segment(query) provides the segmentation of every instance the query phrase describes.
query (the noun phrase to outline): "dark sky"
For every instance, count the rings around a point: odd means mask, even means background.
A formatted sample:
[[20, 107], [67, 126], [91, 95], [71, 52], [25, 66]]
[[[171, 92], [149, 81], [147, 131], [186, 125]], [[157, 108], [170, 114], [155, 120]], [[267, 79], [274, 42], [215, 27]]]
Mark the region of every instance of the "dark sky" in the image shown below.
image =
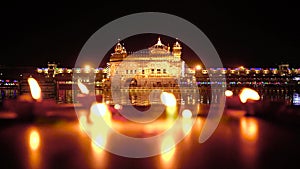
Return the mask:
[[[233, 67], [243, 65], [249, 67], [274, 67], [278, 64], [283, 63], [289, 63], [293, 67], [300, 67], [298, 60], [300, 43], [299, 37], [299, 14], [297, 5], [287, 1], [275, 2], [251, 2], [240, 1], [234, 3], [230, 3], [226, 1], [222, 3], [216, 2], [192, 4], [185, 1], [175, 4], [176, 1], [165, 3], [158, 1], [146, 1], [140, 4], [129, 4], [125, 1], [121, 3], [117, 1], [110, 4], [99, 4], [101, 5], [92, 4], [74, 8], [68, 7], [60, 7], [56, 5], [45, 5], [37, 7], [33, 5], [20, 4], [16, 6], [2, 6], [0, 11], [1, 17], [1, 60], [0, 65], [23, 66], [30, 66], [45, 67], [48, 61], [52, 61], [59, 62], [62, 67], [72, 67], [82, 47], [91, 35], [103, 26], [109, 22], [126, 15], [139, 12], [164, 12], [179, 16], [189, 21], [197, 26], [210, 40], [216, 49], [225, 67]], [[149, 42], [153, 42], [152, 38]]]

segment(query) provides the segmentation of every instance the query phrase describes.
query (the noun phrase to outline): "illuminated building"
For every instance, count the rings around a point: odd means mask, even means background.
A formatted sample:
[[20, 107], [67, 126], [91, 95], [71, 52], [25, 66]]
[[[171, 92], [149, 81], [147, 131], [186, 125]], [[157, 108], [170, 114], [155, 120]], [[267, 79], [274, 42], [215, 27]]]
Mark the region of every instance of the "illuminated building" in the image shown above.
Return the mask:
[[119, 41], [115, 47], [114, 53], [111, 54], [110, 61], [108, 64], [108, 74], [111, 81], [114, 80], [117, 85], [112, 87], [125, 87], [129, 85], [135, 87], [173, 87], [179, 84], [178, 79], [184, 76], [184, 66], [185, 64], [183, 60], [181, 60], [181, 47], [178, 41], [176, 41], [171, 50], [170, 46], [167, 46], [162, 43], [159, 37], [157, 43], [147, 49], [141, 50], [128, 55], [126, 50], [124, 46], [123, 47]]

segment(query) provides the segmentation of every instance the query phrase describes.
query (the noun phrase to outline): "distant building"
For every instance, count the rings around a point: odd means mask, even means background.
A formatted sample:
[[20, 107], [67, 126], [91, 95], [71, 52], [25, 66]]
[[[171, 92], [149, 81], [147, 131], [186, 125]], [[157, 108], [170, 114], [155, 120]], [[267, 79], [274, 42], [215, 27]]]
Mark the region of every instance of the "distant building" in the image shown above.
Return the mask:
[[128, 54], [124, 46], [122, 46], [120, 42], [116, 44], [114, 53], [111, 54], [110, 61], [108, 64], [108, 76], [110, 81], [114, 80], [115, 85], [112, 87], [125, 87], [129, 85], [136, 87], [170, 87], [178, 85], [178, 79], [184, 75], [184, 62], [181, 58], [181, 50], [182, 48], [178, 41], [176, 41], [171, 50], [170, 46], [167, 46], [162, 43], [159, 37], [157, 43], [147, 49], [142, 50], [128, 55]]

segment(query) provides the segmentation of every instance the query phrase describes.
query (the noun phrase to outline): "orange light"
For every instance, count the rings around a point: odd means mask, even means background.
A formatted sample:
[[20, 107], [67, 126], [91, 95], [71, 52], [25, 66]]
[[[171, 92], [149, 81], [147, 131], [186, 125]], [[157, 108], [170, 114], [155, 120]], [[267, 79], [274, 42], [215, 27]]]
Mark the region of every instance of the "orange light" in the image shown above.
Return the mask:
[[27, 79], [30, 89], [32, 98], [38, 101], [41, 101], [41, 89], [38, 83], [34, 78], [30, 77]]
[[233, 92], [230, 90], [226, 90], [225, 92], [225, 96], [228, 97], [229, 97], [233, 96]]
[[248, 99], [253, 100], [259, 100], [260, 98], [259, 94], [255, 90], [248, 88], [243, 88], [239, 96], [242, 103], [246, 103]]
[[196, 68], [196, 70], [200, 70], [202, 67], [199, 65], [197, 65]]
[[175, 152], [175, 143], [172, 137], [171, 136], [167, 136], [162, 142], [161, 149], [161, 155], [163, 160], [165, 161], [169, 161], [171, 159]]
[[97, 119], [102, 118], [107, 124], [107, 125], [111, 126], [111, 114], [108, 109], [106, 104], [102, 103], [94, 103], [90, 108], [90, 110], [91, 114], [90, 114], [92, 121], [96, 123], [97, 125], [97, 123], [101, 123], [102, 122], [98, 122]]
[[89, 94], [89, 91], [87, 87], [82, 83], [78, 80], [78, 86], [80, 90], [83, 94]]
[[256, 141], [258, 136], [258, 126], [257, 121], [254, 120], [256, 119], [252, 119], [242, 118], [240, 122], [241, 132], [243, 138], [249, 141]]
[[34, 151], [38, 149], [40, 142], [40, 138], [39, 133], [35, 130], [31, 130], [33, 131], [30, 131], [29, 139], [29, 143], [31, 150], [32, 150]]

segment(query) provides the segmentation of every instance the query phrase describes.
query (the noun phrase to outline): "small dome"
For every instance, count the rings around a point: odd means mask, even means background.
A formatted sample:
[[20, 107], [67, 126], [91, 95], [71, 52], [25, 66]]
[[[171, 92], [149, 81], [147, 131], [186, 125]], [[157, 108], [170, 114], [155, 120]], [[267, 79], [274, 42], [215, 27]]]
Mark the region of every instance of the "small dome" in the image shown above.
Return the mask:
[[115, 52], [118, 53], [122, 52], [123, 46], [119, 43], [118, 43], [115, 48]]

